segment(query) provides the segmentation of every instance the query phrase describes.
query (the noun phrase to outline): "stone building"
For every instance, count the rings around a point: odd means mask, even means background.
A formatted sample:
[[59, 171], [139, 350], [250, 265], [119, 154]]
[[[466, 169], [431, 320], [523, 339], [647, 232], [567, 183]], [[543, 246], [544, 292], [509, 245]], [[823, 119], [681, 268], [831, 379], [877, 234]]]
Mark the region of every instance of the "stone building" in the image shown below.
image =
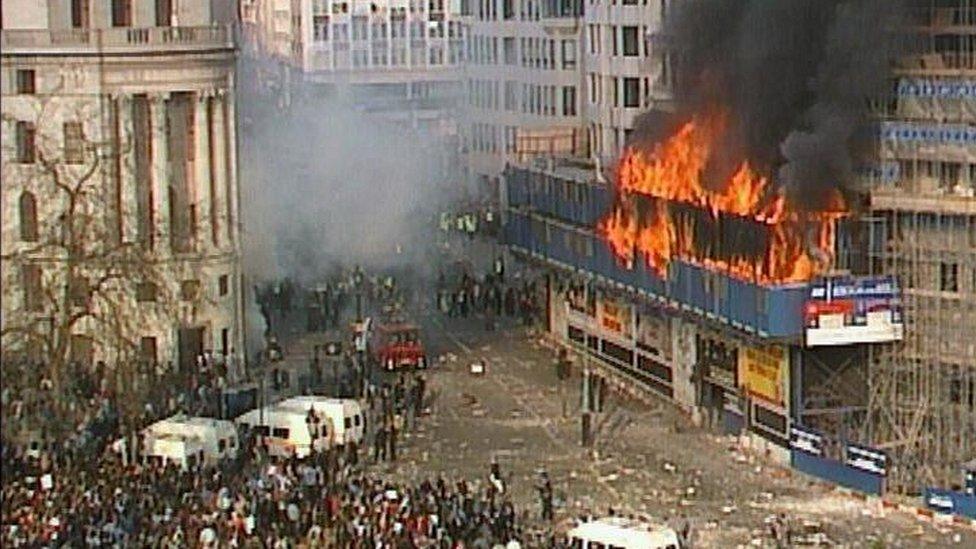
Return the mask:
[[136, 362], [192, 368], [201, 351], [236, 353], [243, 349], [242, 289], [235, 111], [236, 3], [230, 0], [7, 0], [2, 13], [2, 217], [3, 355], [25, 355], [57, 364], [104, 362], [109, 365]]

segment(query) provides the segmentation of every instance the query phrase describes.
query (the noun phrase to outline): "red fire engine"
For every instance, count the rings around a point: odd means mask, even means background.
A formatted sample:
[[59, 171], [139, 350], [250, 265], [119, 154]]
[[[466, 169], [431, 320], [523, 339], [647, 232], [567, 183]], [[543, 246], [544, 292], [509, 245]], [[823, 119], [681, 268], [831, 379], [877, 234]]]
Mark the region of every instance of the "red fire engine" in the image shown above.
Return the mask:
[[382, 368], [389, 371], [406, 368], [426, 368], [428, 363], [424, 347], [421, 341], [418, 327], [408, 323], [394, 320], [379, 325], [372, 333], [372, 339], [369, 346], [373, 360]]

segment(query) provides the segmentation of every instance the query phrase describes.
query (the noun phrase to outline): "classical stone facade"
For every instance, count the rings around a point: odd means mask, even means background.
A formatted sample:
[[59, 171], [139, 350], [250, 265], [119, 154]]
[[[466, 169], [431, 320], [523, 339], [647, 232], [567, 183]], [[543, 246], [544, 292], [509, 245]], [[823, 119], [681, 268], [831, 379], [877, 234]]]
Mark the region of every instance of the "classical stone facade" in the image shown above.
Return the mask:
[[17, 0], [5, 3], [2, 37], [2, 220], [3, 350], [6, 355], [27, 351], [47, 360], [60, 353], [72, 360], [117, 362], [138, 359], [191, 367], [199, 351], [241, 352], [243, 339], [235, 111], [235, 43], [233, 2], [153, 2], [141, 0], [102, 2]]

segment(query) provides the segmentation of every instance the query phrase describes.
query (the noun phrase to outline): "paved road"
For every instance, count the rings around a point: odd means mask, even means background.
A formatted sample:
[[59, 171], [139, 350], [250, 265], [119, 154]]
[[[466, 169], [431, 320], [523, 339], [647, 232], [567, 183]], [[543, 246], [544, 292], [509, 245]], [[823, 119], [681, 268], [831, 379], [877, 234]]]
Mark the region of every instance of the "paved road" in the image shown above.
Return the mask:
[[[598, 460], [586, 455], [579, 446], [578, 376], [560, 386], [555, 376], [552, 353], [526, 335], [526, 330], [512, 327], [488, 333], [479, 319], [463, 321], [430, 315], [425, 320], [425, 334], [432, 356], [450, 357], [429, 373], [432, 415], [406, 440], [402, 461], [385, 469], [390, 476], [415, 478], [439, 474], [485, 479], [491, 457], [496, 456], [510, 479], [511, 494], [518, 505], [534, 514], [539, 511], [533, 485], [537, 468], [545, 467], [554, 480], [558, 499], [564, 500], [556, 518], [574, 517], [588, 511], [601, 515], [611, 508], [623, 513], [643, 513], [664, 521], [680, 511], [694, 521], [700, 547], [733, 547], [761, 537], [763, 518], [784, 511], [797, 523], [804, 520], [821, 522], [828, 537], [848, 547], [975, 547], [976, 536], [953, 529], [940, 530], [894, 511], [884, 516], [870, 513], [857, 502], [827, 490], [804, 475], [789, 476], [739, 453], [729, 439], [694, 429], [666, 403], [647, 408], [611, 399], [606, 414], [628, 422], [619, 431], [603, 433]], [[486, 375], [470, 375], [468, 365], [479, 358], [488, 362]]]

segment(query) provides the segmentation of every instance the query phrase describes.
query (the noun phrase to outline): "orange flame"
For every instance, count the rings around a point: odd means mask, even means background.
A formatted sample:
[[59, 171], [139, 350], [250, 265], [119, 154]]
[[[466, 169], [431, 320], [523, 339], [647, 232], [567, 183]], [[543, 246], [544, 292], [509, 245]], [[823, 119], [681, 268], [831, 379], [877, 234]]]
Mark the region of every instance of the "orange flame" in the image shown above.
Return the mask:
[[[846, 207], [838, 192], [833, 196], [830, 211], [801, 212], [791, 207], [786, 196], [772, 193], [768, 178], [757, 173], [747, 161], [743, 161], [719, 190], [707, 188], [703, 181], [703, 175], [717, 140], [726, 128], [726, 117], [718, 115], [696, 118], [683, 125], [671, 136], [648, 151], [626, 149], [618, 164], [616, 184], [619, 192], [614, 208], [598, 225], [598, 230], [606, 239], [613, 252], [630, 269], [638, 255], [642, 255], [650, 269], [665, 278], [670, 260], [678, 258], [741, 278], [767, 284], [808, 280], [830, 268], [833, 262], [836, 220], [846, 215]], [[710, 250], [697, 249], [695, 245], [696, 227], [689, 217], [677, 218], [669, 205], [678, 203], [694, 206], [708, 212], [714, 220], [730, 215], [752, 220], [767, 230], [765, 249], [762, 254], [727, 253], [718, 259]], [[636, 204], [642, 199], [651, 201], [651, 206], [642, 216]]]

